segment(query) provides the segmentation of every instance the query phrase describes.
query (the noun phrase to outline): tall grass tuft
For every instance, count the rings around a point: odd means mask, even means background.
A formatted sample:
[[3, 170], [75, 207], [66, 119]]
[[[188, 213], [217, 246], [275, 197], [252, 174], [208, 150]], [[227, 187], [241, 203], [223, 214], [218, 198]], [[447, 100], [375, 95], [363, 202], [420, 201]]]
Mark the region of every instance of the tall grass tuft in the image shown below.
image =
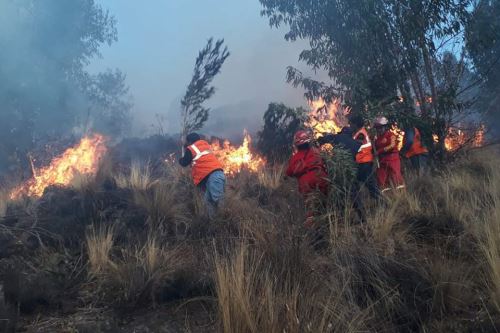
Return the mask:
[[114, 178], [116, 183], [119, 188], [126, 188], [138, 191], [144, 191], [149, 189], [153, 182], [151, 175], [151, 169], [148, 163], [144, 164], [144, 165], [137, 161], [134, 161], [132, 164], [128, 173], [120, 173], [114, 174]]
[[87, 246], [89, 258], [91, 277], [97, 285], [97, 293], [104, 302], [111, 303], [119, 307], [132, 308], [140, 304], [147, 302], [155, 303], [161, 292], [170, 285], [176, 272], [186, 266], [191, 258], [188, 252], [177, 247], [168, 247], [160, 244], [155, 236], [149, 235], [142, 245], [132, 245], [121, 247], [119, 252], [113, 253], [113, 232], [111, 228], [103, 228], [97, 231], [91, 231], [87, 237]]
[[268, 189], [275, 190], [279, 188], [283, 182], [284, 175], [285, 171], [285, 165], [280, 164], [269, 167], [262, 170], [257, 174], [257, 178], [260, 184]]
[[97, 227], [93, 224], [92, 226], [86, 235], [86, 244], [90, 267], [90, 275], [97, 276], [116, 266], [111, 258], [111, 253], [114, 243], [114, 226], [102, 226]]
[[222, 332], [298, 332], [326, 332], [330, 331], [353, 332], [367, 329], [368, 316], [371, 311], [370, 307], [364, 310], [359, 308], [351, 296], [347, 279], [342, 286], [331, 280], [326, 276], [316, 276], [310, 269], [314, 267], [313, 262], [309, 269], [299, 264], [294, 268], [284, 264], [288, 259], [271, 261], [259, 249], [240, 243], [229, 256], [215, 255], [215, 279], [220, 323]]
[[491, 300], [498, 312], [500, 309], [500, 197], [496, 197], [494, 200], [494, 204], [492, 208], [490, 217], [484, 221], [484, 234], [481, 240], [481, 249], [484, 255], [486, 263], [487, 285], [491, 294]]

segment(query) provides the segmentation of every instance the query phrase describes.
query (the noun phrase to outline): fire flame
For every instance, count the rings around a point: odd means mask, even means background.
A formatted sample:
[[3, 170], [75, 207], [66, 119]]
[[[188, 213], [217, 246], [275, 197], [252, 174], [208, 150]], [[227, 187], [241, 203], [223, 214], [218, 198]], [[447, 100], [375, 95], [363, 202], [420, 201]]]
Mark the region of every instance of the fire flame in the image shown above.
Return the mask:
[[211, 142], [212, 151], [223, 165], [226, 173], [233, 176], [238, 173], [244, 168], [248, 169], [252, 172], [257, 172], [262, 169], [265, 164], [265, 160], [261, 157], [251, 152], [250, 148], [251, 146], [251, 137], [245, 130], [243, 144], [239, 147], [234, 147], [228, 140], [224, 140], [222, 146], [219, 140], [215, 140]]
[[[460, 128], [454, 127], [450, 127], [446, 136], [444, 144], [447, 151], [455, 151], [460, 148], [466, 145], [470, 145], [473, 147], [480, 147], [484, 145], [485, 137], [484, 139], [485, 131], [485, 125], [481, 125], [474, 133], [468, 133]], [[439, 143], [439, 136], [434, 133], [433, 138], [435, 143]]]
[[396, 140], [398, 151], [401, 151], [403, 147], [403, 143], [405, 132], [396, 125], [395, 124], [391, 127], [390, 131], [394, 134], [396, 135]]
[[33, 177], [13, 190], [10, 195], [11, 200], [18, 199], [25, 195], [31, 197], [41, 197], [48, 186], [55, 185], [69, 186], [77, 175], [95, 175], [100, 160], [107, 150], [105, 143], [105, 139], [102, 135], [94, 134], [95, 135], [83, 137], [80, 142], [74, 146], [68, 149], [61, 155], [52, 160], [50, 165], [37, 170], [33, 168]]
[[330, 103], [327, 103], [322, 97], [317, 100], [309, 101], [309, 105], [311, 109], [308, 120], [305, 125], [312, 129], [315, 138], [318, 138], [325, 133], [330, 133], [335, 134], [341, 131], [342, 128], [348, 125], [347, 115], [350, 113], [350, 109], [342, 106], [341, 101], [337, 99]]

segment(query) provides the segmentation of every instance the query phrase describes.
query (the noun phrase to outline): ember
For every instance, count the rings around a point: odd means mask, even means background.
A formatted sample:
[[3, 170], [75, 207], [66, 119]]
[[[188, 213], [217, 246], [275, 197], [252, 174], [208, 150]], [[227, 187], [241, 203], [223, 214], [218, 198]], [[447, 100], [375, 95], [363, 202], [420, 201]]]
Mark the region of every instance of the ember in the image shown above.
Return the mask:
[[99, 162], [107, 149], [105, 145], [105, 139], [102, 135], [94, 134], [95, 135], [85, 137], [75, 146], [67, 149], [63, 154], [53, 159], [49, 166], [38, 169], [33, 168], [33, 177], [12, 191], [9, 197], [14, 200], [23, 196], [36, 197], [41, 197], [44, 191], [48, 186], [57, 185], [68, 186], [79, 175], [94, 175], [97, 171]]
[[265, 160], [261, 157], [251, 152], [250, 148], [251, 146], [251, 137], [245, 130], [243, 144], [239, 147], [232, 146], [228, 140], [224, 140], [222, 146], [219, 140], [216, 140], [211, 143], [212, 149], [214, 153], [224, 166], [225, 172], [229, 175], [234, 175], [245, 168], [253, 172], [256, 172], [262, 169], [265, 164]]

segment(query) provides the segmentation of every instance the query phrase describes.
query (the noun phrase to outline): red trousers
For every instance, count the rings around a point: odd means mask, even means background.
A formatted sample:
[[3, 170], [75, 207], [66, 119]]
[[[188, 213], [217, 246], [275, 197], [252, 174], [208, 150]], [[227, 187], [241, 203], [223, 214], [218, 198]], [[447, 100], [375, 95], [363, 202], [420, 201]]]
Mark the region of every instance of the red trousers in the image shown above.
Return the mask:
[[305, 227], [310, 228], [314, 227], [315, 221], [314, 217], [318, 210], [319, 203], [325, 200], [328, 193], [328, 183], [325, 178], [324, 178], [316, 178], [315, 180], [305, 184], [299, 185], [300, 192], [302, 193], [305, 202], [306, 214], [306, 221], [304, 225]]
[[386, 160], [382, 159], [380, 161], [380, 166], [377, 170], [377, 179], [379, 186], [382, 190], [386, 189], [392, 186], [397, 187], [404, 186], [404, 181], [403, 177], [401, 173], [401, 166], [400, 159], [399, 158], [395, 159]]

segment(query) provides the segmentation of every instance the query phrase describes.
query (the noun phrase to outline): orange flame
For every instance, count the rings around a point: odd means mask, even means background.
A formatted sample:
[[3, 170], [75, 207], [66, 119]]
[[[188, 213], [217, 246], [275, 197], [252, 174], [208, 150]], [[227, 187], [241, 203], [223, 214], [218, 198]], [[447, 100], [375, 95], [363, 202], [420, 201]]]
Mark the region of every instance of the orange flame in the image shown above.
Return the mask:
[[[452, 127], [448, 128], [448, 132], [444, 141], [445, 149], [452, 152], [466, 145], [470, 145], [473, 147], [480, 147], [484, 145], [485, 137], [485, 125], [480, 125], [478, 129], [472, 134], [462, 130], [456, 127]], [[439, 143], [439, 136], [434, 133], [433, 138], [435, 143]]]
[[446, 136], [445, 141], [445, 149], [448, 151], [452, 151], [456, 150], [461, 147], [464, 146], [467, 140], [467, 136], [465, 132], [460, 129], [454, 128], [455, 127], [450, 127]]
[[80, 142], [74, 146], [68, 149], [61, 155], [52, 160], [49, 165], [34, 171], [34, 176], [23, 184], [14, 189], [9, 196], [13, 200], [18, 199], [24, 195], [32, 197], [41, 197], [48, 186], [55, 185], [69, 186], [77, 175], [93, 175], [97, 172], [98, 166], [100, 160], [107, 150], [105, 143], [105, 139], [102, 135], [94, 134], [95, 135], [83, 137]]
[[481, 147], [484, 145], [485, 141], [485, 128], [484, 124], [481, 124], [479, 128], [475, 133], [474, 135], [474, 139], [472, 143], [473, 147]]
[[350, 113], [350, 109], [343, 106], [338, 98], [331, 103], [326, 103], [322, 97], [317, 100], [309, 101], [309, 105], [311, 109], [308, 120], [305, 125], [312, 129], [315, 138], [318, 138], [325, 133], [330, 133], [335, 134], [341, 131], [342, 128], [348, 125], [347, 115]]
[[243, 144], [239, 147], [232, 146], [228, 140], [224, 140], [223, 144], [221, 145], [219, 140], [212, 141], [211, 146], [213, 152], [223, 165], [226, 173], [233, 176], [245, 168], [253, 172], [257, 172], [262, 169], [265, 164], [265, 160], [261, 157], [251, 152], [250, 148], [251, 146], [251, 137], [245, 130]]
[[391, 129], [390, 130], [392, 133], [396, 135], [396, 140], [398, 151], [401, 151], [403, 147], [403, 143], [405, 132], [396, 125], [392, 125]]

